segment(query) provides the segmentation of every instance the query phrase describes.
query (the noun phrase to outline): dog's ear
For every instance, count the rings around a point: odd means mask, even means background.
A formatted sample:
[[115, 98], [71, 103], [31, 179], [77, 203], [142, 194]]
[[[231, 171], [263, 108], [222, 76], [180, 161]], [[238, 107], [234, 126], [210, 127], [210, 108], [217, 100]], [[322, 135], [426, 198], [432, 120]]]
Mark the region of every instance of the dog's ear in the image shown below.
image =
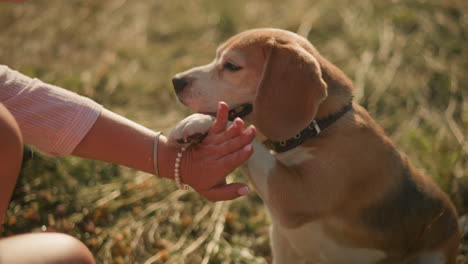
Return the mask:
[[277, 141], [285, 140], [294, 136], [303, 129], [315, 118], [319, 104], [327, 97], [327, 85], [322, 78], [320, 67], [316, 59], [300, 45], [294, 41], [288, 42], [280, 42], [275, 40], [269, 42], [266, 47], [268, 56], [266, 60], [254, 103], [254, 115], [255, 123], [261, 133], [263, 133], [269, 139]]

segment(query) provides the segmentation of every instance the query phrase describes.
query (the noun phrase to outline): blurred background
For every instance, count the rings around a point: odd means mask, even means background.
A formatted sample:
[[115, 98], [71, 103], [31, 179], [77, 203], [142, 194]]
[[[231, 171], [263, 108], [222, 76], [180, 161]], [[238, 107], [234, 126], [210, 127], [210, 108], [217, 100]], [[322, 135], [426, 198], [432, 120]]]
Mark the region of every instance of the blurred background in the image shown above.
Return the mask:
[[[170, 80], [175, 73], [212, 60], [216, 47], [230, 36], [247, 29], [261, 27], [275, 27], [293, 31], [308, 38], [323, 55], [340, 68], [354, 81], [357, 101], [363, 105], [410, 158], [415, 166], [434, 179], [456, 204], [460, 215], [468, 213], [468, 2], [464, 0], [409, 0], [403, 1], [353, 0], [247, 0], [227, 1], [205, 0], [100, 0], [32, 0], [22, 4], [0, 3], [0, 62], [25, 74], [93, 98], [107, 108], [155, 130], [167, 130], [190, 112], [176, 102]], [[56, 231], [69, 233], [84, 241], [94, 253], [99, 263], [267, 263], [271, 260], [269, 248], [268, 219], [259, 198], [255, 195], [229, 202], [210, 203], [195, 193], [176, 190], [175, 183], [119, 166], [71, 157], [53, 159], [27, 147], [21, 176], [7, 214], [6, 222], [0, 230], [0, 237], [31, 231]], [[459, 263], [468, 263], [468, 236], [461, 240]], [[247, 180], [236, 171], [231, 177], [242, 182]]]

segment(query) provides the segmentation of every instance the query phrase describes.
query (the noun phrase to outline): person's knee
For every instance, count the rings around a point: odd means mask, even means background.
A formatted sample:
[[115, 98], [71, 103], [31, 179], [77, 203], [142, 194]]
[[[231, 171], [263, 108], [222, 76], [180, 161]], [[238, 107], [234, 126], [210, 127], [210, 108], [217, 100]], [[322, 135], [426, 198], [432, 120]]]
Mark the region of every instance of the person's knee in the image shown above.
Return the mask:
[[17, 263], [21, 264], [26, 263], [55, 264], [95, 264], [95, 262], [92, 254], [86, 246], [79, 240], [69, 235], [58, 233], [39, 233], [33, 234], [20, 235], [0, 240], [0, 259], [8, 263]]
[[23, 154], [23, 141], [19, 127], [16, 121], [9, 111], [0, 103], [0, 183], [1, 181], [0, 190], [0, 225], [2, 224], [5, 213], [19, 174], [21, 166]]
[[49, 235], [54, 237], [52, 238], [55, 242], [52, 246], [56, 248], [56, 252], [60, 252], [60, 253], [56, 261], [52, 262], [55, 263], [86, 264], [93, 264], [95, 263], [93, 255], [83, 242], [69, 235], [56, 233], [53, 233]]
[[9, 111], [0, 103], [0, 160], [5, 164], [11, 164], [12, 169], [19, 169], [22, 160], [23, 146], [23, 141], [20, 129], [16, 121]]

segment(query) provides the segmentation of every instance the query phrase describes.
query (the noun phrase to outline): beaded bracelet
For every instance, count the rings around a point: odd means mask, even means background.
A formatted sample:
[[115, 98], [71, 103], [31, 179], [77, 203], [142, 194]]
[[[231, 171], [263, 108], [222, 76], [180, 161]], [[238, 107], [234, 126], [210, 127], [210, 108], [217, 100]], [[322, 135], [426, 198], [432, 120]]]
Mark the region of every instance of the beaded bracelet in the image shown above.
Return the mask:
[[174, 175], [174, 179], [176, 183], [176, 185], [179, 189], [188, 190], [188, 185], [182, 183], [180, 175], [180, 166], [183, 155], [183, 151], [184, 153], [186, 149], [185, 147], [182, 147], [180, 151], [177, 155], [177, 157], [175, 161]]

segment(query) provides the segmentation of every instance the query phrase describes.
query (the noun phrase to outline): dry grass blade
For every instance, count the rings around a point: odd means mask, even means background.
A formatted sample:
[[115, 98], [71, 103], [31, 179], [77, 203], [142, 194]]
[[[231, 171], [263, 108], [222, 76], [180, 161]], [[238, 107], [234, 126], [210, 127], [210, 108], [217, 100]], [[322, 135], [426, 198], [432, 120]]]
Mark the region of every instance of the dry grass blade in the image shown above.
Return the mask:
[[219, 213], [215, 214], [213, 214], [212, 219], [214, 215], [214, 232], [213, 236], [211, 240], [206, 247], [206, 252], [201, 264], [208, 264], [212, 255], [215, 254], [218, 249], [220, 238], [225, 226], [226, 212], [228, 211], [229, 207], [229, 201], [228, 203], [227, 201], [225, 206], [220, 207], [221, 209]]

